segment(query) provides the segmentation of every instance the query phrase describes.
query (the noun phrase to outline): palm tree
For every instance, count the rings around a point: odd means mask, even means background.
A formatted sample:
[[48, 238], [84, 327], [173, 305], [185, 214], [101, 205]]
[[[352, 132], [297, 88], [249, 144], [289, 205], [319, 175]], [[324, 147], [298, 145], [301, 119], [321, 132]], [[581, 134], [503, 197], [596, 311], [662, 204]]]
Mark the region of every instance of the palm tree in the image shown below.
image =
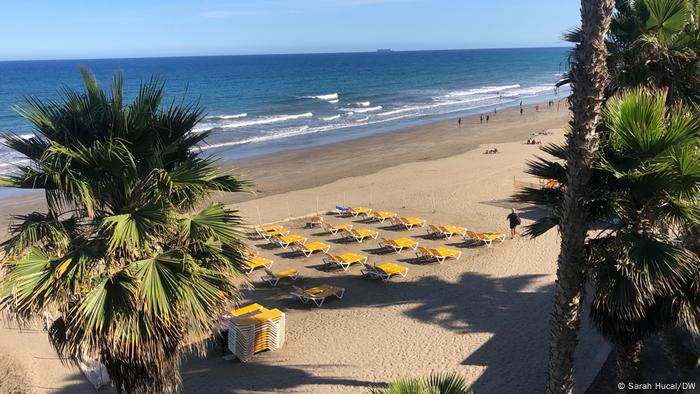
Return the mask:
[[15, 110], [33, 125], [34, 137], [9, 136], [3, 144], [26, 156], [30, 164], [17, 166], [15, 173], [0, 180], [3, 186], [44, 190], [48, 211], [15, 216], [10, 238], [2, 244], [5, 256], [2, 262], [1, 307], [14, 313], [20, 321], [48, 313], [55, 318], [49, 329], [50, 340], [61, 356], [75, 362], [87, 358], [102, 361], [119, 393], [174, 392], [180, 387], [180, 363], [189, 350], [203, 350], [205, 340], [215, 331], [214, 322], [228, 302], [237, 300], [240, 277], [236, 267], [245, 250], [238, 231], [240, 220], [235, 212], [217, 203], [192, 213], [213, 192], [240, 192], [247, 184], [214, 167], [215, 160], [203, 157], [197, 147], [209, 134], [191, 131], [204, 114], [198, 104], [163, 104], [165, 86], [156, 79], [142, 85], [132, 102], [124, 103], [122, 77], [116, 74], [109, 93], [100, 89], [94, 76], [82, 69], [85, 92], [65, 88], [57, 101], [41, 101], [31, 97]]
[[371, 389], [369, 393], [376, 394], [464, 394], [468, 392], [467, 386], [465, 380], [461, 377], [455, 374], [434, 374], [425, 379], [409, 378], [404, 378], [390, 384], [389, 387], [380, 389]]
[[557, 277], [551, 324], [547, 391], [551, 393], [571, 392], [573, 388], [573, 358], [576, 345], [585, 283], [584, 266], [584, 244], [588, 227], [586, 206], [583, 202], [588, 194], [593, 161], [597, 147], [596, 129], [598, 125], [608, 78], [606, 63], [607, 54], [605, 40], [614, 6], [614, 0], [581, 0], [581, 41], [573, 51], [573, 63], [570, 75], [572, 91], [569, 101], [573, 116], [567, 136], [566, 157], [567, 182], [564, 191], [561, 215], [561, 250], [558, 260]]
[[[669, 229], [681, 229], [699, 222], [700, 214], [696, 208], [700, 183], [700, 155], [695, 148], [700, 130], [700, 116], [681, 106], [666, 109], [667, 96], [663, 91], [635, 90], [626, 94], [615, 96], [608, 101], [601, 127], [601, 141], [590, 183], [593, 191], [588, 197], [588, 222], [596, 225], [595, 237], [589, 239], [586, 251], [586, 265], [593, 289], [591, 319], [600, 333], [614, 345], [620, 382], [635, 381], [642, 338], [651, 332], [665, 332], [669, 326], [680, 326], [698, 333], [697, 305], [698, 255], [669, 237]], [[550, 214], [542, 217], [527, 229], [528, 234], [537, 236], [560, 224], [561, 218], [558, 212], [564, 193], [563, 188], [547, 189], [529, 188], [516, 195], [519, 200], [541, 203], [550, 206]], [[554, 160], [540, 158], [529, 163], [529, 172], [534, 175], [554, 179], [565, 186], [568, 174], [562, 166], [566, 152], [559, 146], [550, 146], [543, 149], [554, 156]]]

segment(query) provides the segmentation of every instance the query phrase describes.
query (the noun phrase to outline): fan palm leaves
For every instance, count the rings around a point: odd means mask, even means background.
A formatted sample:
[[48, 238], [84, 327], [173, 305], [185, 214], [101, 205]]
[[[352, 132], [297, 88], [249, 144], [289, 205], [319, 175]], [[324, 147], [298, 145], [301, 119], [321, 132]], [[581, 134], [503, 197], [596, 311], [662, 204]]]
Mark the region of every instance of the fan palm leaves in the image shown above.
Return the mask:
[[424, 379], [416, 378], [404, 378], [391, 383], [388, 388], [374, 389], [369, 391], [373, 394], [463, 394], [469, 392], [465, 380], [461, 376], [454, 374], [434, 374]]
[[[607, 38], [608, 54], [608, 67], [611, 77], [607, 96], [611, 96], [620, 90], [644, 85], [668, 89], [667, 106], [680, 101], [690, 104], [700, 105], [700, 9], [696, 1], [684, 0], [617, 0], [616, 9]], [[565, 40], [574, 43], [580, 42], [581, 35], [577, 29], [564, 35]], [[567, 84], [571, 78], [565, 77], [559, 85]]]
[[180, 388], [179, 366], [187, 351], [203, 349], [204, 341], [214, 332], [216, 320], [229, 303], [238, 299], [238, 288], [244, 281], [237, 268], [245, 248], [238, 229], [242, 223], [236, 212], [218, 203], [199, 210], [202, 201], [216, 192], [240, 192], [249, 184], [216, 168], [214, 159], [202, 157], [198, 146], [208, 135], [191, 131], [204, 114], [198, 104], [164, 105], [164, 84], [155, 79], [143, 84], [132, 102], [124, 102], [122, 76], [115, 76], [110, 89], [102, 90], [93, 76], [83, 69], [84, 92], [64, 88], [58, 100], [44, 101], [29, 97], [17, 110], [33, 127], [33, 137], [10, 136], [3, 143], [27, 157], [29, 164], [16, 167], [14, 172], [0, 180], [3, 186], [44, 190], [48, 211], [15, 216], [10, 238], [3, 243], [1, 306], [23, 320], [49, 312], [55, 319], [49, 330], [52, 343], [63, 357], [76, 362], [87, 357], [103, 362], [119, 392], [170, 392]]

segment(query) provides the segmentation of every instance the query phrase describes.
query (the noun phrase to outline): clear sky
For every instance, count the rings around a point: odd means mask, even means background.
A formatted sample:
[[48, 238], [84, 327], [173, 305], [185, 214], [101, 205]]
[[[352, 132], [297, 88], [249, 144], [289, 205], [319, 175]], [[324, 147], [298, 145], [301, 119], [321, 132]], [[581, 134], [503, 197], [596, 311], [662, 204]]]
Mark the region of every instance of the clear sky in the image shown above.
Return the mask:
[[278, 53], [373, 51], [379, 48], [390, 48], [395, 50], [555, 46], [562, 46], [561, 33], [579, 24], [579, 0], [198, 0], [0, 0], [0, 60], [25, 59], [50, 59]]

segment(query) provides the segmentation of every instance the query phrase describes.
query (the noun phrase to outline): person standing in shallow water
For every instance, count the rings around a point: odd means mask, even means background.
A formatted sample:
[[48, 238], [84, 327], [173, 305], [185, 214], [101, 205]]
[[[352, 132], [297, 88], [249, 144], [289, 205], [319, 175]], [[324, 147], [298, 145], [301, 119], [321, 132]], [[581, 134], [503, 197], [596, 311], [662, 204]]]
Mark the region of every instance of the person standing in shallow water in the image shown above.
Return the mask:
[[516, 230], [517, 226], [521, 224], [521, 220], [516, 212], [517, 211], [513, 208], [512, 207], [511, 212], [507, 217], [507, 221], [508, 220], [511, 233], [511, 239], [513, 239], [514, 238], [516, 234]]

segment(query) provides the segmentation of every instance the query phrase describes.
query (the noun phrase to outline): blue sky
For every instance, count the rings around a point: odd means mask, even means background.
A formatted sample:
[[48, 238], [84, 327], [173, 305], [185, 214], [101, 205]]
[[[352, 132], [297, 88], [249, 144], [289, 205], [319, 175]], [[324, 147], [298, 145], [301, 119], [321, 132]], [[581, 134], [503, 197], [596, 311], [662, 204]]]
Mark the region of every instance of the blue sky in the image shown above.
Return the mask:
[[49, 59], [200, 55], [368, 51], [386, 47], [397, 50], [553, 46], [561, 46], [560, 34], [579, 23], [579, 0], [238, 0], [0, 0], [0, 60], [23, 59]]

